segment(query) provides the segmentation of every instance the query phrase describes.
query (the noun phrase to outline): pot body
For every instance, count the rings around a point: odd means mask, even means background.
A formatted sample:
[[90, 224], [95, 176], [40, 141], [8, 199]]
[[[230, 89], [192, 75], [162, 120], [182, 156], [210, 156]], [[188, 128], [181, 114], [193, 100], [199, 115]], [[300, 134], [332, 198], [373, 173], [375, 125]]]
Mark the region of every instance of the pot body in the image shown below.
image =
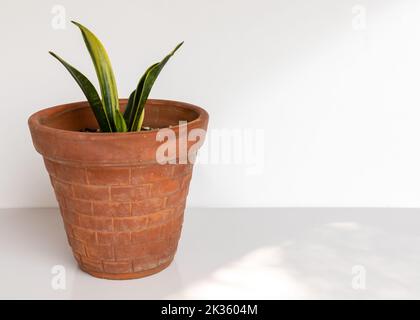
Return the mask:
[[[197, 150], [204, 141], [188, 141], [188, 133], [195, 129], [206, 131], [209, 115], [202, 109], [186, 103], [162, 100], [149, 100], [146, 106], [145, 124], [155, 128], [171, 126], [173, 134], [169, 140], [176, 144], [177, 150], [169, 164], [160, 164], [156, 159], [157, 152], [162, 143], [158, 137], [159, 130], [128, 133], [97, 133], [79, 132], [78, 129], [97, 126], [87, 102], [74, 103], [41, 110], [30, 117], [29, 124], [34, 146], [43, 156], [60, 209], [69, 243], [81, 269], [96, 277], [111, 279], [126, 279], [137, 278], [153, 274], [167, 267], [174, 258], [181, 232], [185, 205], [192, 173], [193, 165], [188, 159], [179, 164], [179, 145], [184, 145], [178, 140], [185, 139], [186, 150]], [[178, 126], [178, 121], [187, 121], [187, 125]], [[120, 100], [121, 105], [127, 100]], [[185, 132], [185, 138], [181, 132]]]

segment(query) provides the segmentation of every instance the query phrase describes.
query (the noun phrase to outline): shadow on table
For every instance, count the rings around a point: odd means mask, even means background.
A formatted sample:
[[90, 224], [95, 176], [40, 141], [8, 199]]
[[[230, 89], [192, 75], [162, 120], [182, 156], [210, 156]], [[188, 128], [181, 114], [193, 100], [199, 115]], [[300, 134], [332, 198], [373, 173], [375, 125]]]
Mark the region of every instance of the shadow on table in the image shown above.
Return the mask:
[[255, 209], [191, 210], [188, 215], [178, 263], [188, 278], [183, 279], [182, 287], [175, 291], [170, 297], [188, 298], [253, 298], [257, 299], [320, 298], [420, 298], [420, 278], [417, 273], [420, 266], [420, 252], [419, 210], [411, 209], [321, 209]]

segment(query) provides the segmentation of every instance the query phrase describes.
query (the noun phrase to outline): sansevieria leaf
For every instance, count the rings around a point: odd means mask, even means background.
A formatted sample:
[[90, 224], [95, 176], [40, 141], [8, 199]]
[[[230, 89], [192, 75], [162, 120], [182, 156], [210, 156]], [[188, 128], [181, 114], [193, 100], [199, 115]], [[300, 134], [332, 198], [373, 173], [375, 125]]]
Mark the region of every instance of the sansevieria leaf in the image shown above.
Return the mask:
[[124, 113], [124, 117], [126, 121], [128, 128], [131, 128], [133, 123], [136, 112], [139, 108], [141, 108], [140, 112], [144, 111], [143, 110], [144, 105], [142, 106], [139, 105], [139, 100], [140, 102], [141, 95], [146, 77], [150, 70], [154, 68], [155, 66], [159, 65], [159, 63], [155, 63], [146, 70], [146, 71], [139, 81], [136, 90], [133, 91], [129, 98], [126, 109]]
[[131, 114], [133, 114], [134, 113], [133, 108], [134, 104], [133, 103], [136, 90], [134, 90], [130, 95], [123, 115], [128, 128], [129, 130], [130, 126], [130, 120]]
[[130, 113], [134, 111], [134, 115], [130, 114], [125, 115], [125, 119], [131, 120], [127, 123], [129, 131], [140, 131], [144, 117], [144, 107], [151, 90], [155, 81], [163, 68], [168, 61], [181, 46], [182, 46], [183, 42], [182, 42], [176, 46], [174, 50], [170, 53], [160, 62], [155, 64], [148, 68], [146, 72], [140, 80], [134, 95], [133, 101], [133, 105], [130, 109], [126, 109], [126, 111], [132, 109]]
[[109, 58], [104, 47], [97, 37], [88, 29], [79, 23], [72, 21], [80, 29], [86, 45], [92, 59], [98, 79], [101, 91], [102, 101], [111, 124], [116, 127], [112, 129], [118, 131], [124, 129], [124, 125], [120, 122], [122, 117], [119, 114], [119, 105], [117, 88], [115, 79]]
[[116, 82], [109, 58], [104, 47], [98, 38], [88, 29], [78, 22], [72, 21], [80, 30], [89, 53], [93, 62], [100, 87], [100, 97], [93, 84], [80, 72], [61, 58], [52, 52], [49, 53], [62, 63], [76, 81], [84, 93], [93, 111], [102, 132], [116, 132], [141, 131], [145, 113], [145, 105], [152, 88], [161, 71], [168, 61], [181, 46], [183, 42], [177, 45], [174, 50], [170, 53], [161, 61], [154, 64], [149, 67], [140, 79], [135, 90], [131, 94], [123, 114], [120, 109]]
[[100, 98], [95, 88], [91, 82], [80, 72], [75, 68], [69, 64], [60, 57], [54, 53], [50, 51], [49, 53], [59, 61], [63, 64], [63, 65], [69, 72], [76, 81], [82, 90], [86, 97], [96, 118], [100, 128], [101, 132], [111, 132], [112, 128]]
[[127, 126], [125, 121], [123, 115], [119, 109], [116, 111], [115, 118], [115, 124], [117, 132], [127, 132]]

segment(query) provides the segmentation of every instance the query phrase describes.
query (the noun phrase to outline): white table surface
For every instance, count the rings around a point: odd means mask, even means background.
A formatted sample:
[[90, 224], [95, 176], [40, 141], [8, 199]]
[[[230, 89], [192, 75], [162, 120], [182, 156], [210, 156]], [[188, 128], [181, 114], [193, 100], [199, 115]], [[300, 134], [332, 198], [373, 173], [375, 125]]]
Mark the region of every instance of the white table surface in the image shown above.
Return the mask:
[[[175, 260], [169, 268], [156, 275], [138, 280], [116, 281], [96, 279], [79, 270], [68, 247], [58, 209], [0, 209], [0, 298], [45, 299], [301, 299], [390, 299], [420, 299], [420, 209], [338, 209], [330, 208], [286, 209], [186, 209], [186, 216], [181, 240]], [[66, 289], [54, 290], [51, 283], [54, 276], [51, 271], [53, 265], [63, 265], [66, 271]], [[361, 276], [365, 278], [365, 286], [358, 289], [352, 285]]]

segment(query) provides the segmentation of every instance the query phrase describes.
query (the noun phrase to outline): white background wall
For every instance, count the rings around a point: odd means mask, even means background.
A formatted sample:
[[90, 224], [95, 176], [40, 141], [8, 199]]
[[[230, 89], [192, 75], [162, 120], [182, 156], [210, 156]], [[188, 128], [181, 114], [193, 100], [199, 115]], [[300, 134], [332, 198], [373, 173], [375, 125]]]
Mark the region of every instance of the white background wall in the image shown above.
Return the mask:
[[[94, 71], [78, 30], [70, 24], [63, 30], [56, 30], [51, 27], [53, 5], [63, 5], [68, 18], [79, 21], [92, 29], [103, 40], [112, 61], [121, 97], [127, 96], [147, 66], [159, 59], [181, 40], [185, 40], [185, 45], [167, 66], [156, 83], [150, 97], [182, 100], [203, 106], [210, 112], [211, 120], [210, 127], [222, 129], [264, 129], [265, 138], [264, 169], [260, 174], [249, 175], [245, 165], [201, 165], [196, 167], [191, 189], [189, 205], [197, 206], [420, 206], [420, 0], [261, 0], [257, 1], [235, 0], [200, 0], [100, 1], [64, 0], [58, 1], [0, 0], [0, 97], [2, 114], [0, 129], [0, 207], [55, 206], [55, 200], [40, 156], [33, 150], [26, 121], [30, 114], [41, 108], [83, 99], [83, 94], [68, 74], [47, 52], [51, 48], [95, 80]], [[358, 4], [367, 8], [367, 24], [365, 29], [354, 30], [356, 14], [351, 11]]]

